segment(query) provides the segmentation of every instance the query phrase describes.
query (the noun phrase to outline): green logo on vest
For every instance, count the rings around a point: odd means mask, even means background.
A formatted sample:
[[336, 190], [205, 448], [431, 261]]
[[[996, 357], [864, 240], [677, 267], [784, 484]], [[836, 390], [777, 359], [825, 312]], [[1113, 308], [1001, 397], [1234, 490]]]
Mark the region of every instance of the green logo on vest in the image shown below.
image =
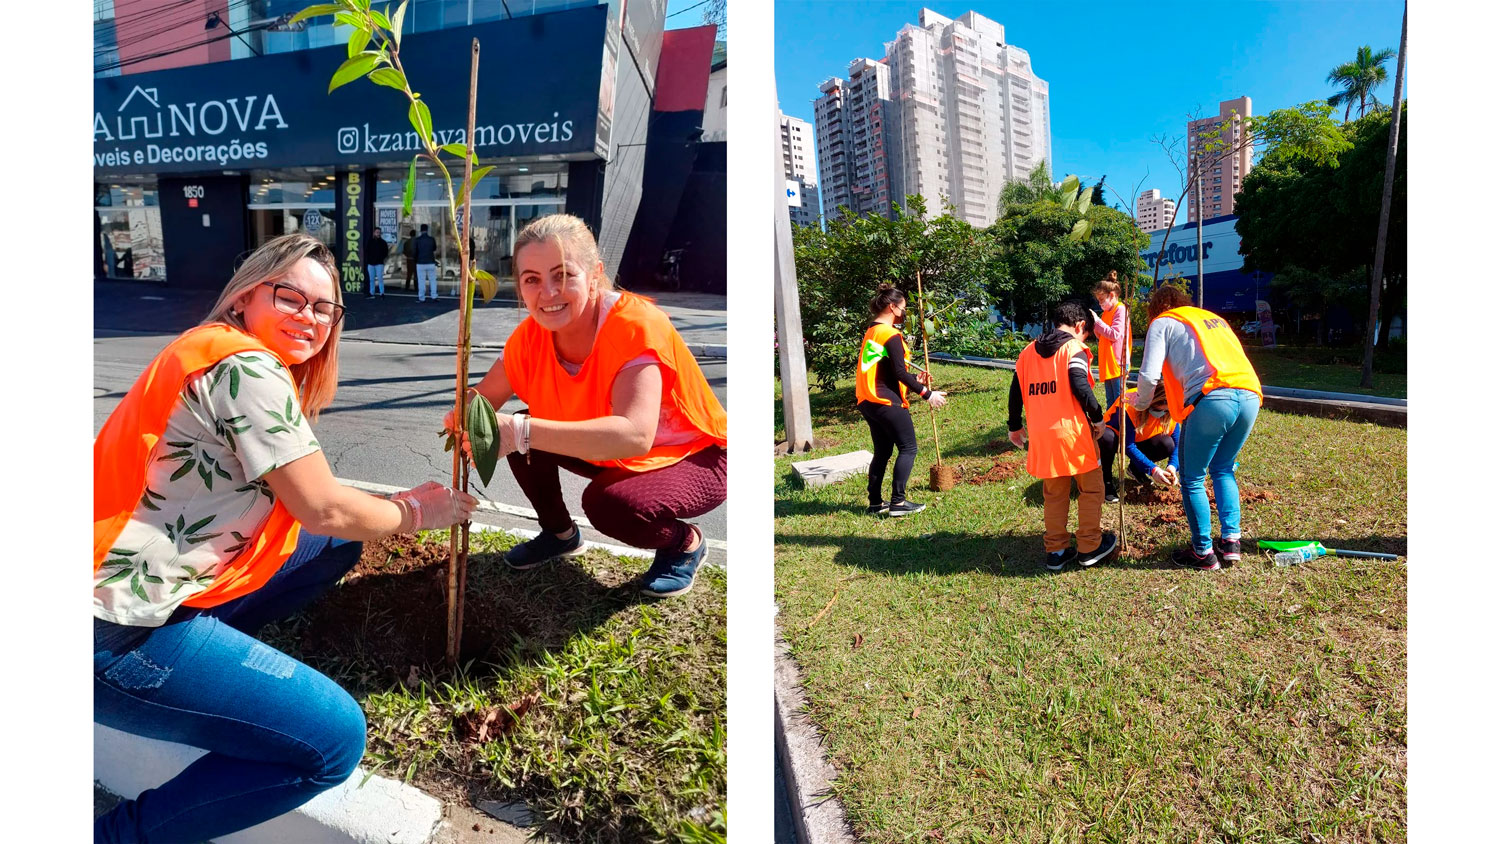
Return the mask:
[[867, 371], [881, 359], [887, 356], [887, 351], [884, 346], [867, 339], [864, 344], [861, 358], [860, 367], [861, 371]]

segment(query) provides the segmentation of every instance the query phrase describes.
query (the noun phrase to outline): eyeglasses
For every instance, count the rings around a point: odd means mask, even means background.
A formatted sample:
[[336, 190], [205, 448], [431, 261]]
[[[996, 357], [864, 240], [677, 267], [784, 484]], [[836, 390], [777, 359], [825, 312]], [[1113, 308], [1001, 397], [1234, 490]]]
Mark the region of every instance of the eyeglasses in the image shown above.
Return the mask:
[[314, 320], [321, 325], [334, 326], [344, 317], [345, 308], [337, 303], [325, 300], [311, 301], [302, 292], [291, 286], [276, 282], [266, 281], [261, 284], [272, 286], [274, 302], [278, 310], [287, 314], [297, 314], [311, 304]]

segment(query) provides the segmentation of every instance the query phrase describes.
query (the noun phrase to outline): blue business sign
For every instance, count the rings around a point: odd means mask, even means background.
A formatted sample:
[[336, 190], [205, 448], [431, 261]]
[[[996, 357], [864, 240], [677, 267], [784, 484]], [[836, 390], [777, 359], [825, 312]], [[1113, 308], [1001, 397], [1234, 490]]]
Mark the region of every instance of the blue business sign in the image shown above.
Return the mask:
[[[348, 55], [345, 45], [94, 80], [94, 165], [96, 175], [185, 172], [238, 168], [296, 166], [348, 166], [407, 161], [423, 145], [406, 119], [407, 103], [402, 92], [360, 80], [326, 94], [328, 80]], [[481, 46], [475, 145], [479, 157], [550, 156], [583, 159], [597, 155], [601, 116], [601, 77], [609, 8], [602, 5], [404, 37], [400, 56], [408, 77], [431, 111], [438, 143], [466, 143], [470, 39], [479, 38]]]
[[[1270, 289], [1271, 273], [1248, 273], [1243, 270], [1244, 257], [1239, 254], [1240, 237], [1235, 228], [1237, 217], [1229, 215], [1209, 219], [1203, 227], [1202, 241], [1204, 282], [1204, 304], [1207, 309], [1224, 312], [1254, 311], [1256, 299], [1266, 299]], [[1150, 271], [1156, 271], [1159, 258], [1161, 265], [1157, 278], [1186, 277], [1191, 284], [1197, 277], [1198, 237], [1195, 224], [1187, 224], [1151, 232], [1151, 246], [1140, 254]]]

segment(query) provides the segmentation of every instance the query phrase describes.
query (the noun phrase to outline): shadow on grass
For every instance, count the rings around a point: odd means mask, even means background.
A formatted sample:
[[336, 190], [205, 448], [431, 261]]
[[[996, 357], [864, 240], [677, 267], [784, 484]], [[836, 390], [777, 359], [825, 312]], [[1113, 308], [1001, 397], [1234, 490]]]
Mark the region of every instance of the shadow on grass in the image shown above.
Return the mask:
[[[776, 541], [779, 546], [835, 547], [834, 563], [894, 576], [922, 573], [941, 576], [973, 571], [980, 571], [1002, 576], [1029, 577], [1055, 575], [1041, 567], [1045, 554], [1039, 524], [1038, 533], [1030, 535], [981, 536], [943, 531], [914, 538], [852, 537], [777, 532]], [[1073, 567], [1060, 574], [1076, 573]]]

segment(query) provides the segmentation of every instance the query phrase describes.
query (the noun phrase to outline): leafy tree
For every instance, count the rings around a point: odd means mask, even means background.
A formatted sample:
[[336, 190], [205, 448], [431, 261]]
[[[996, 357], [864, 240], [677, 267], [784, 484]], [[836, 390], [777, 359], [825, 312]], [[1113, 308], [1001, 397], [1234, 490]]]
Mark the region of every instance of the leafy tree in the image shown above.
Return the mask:
[[1102, 176], [1093, 189], [1092, 203], [1096, 205], [1106, 205], [1104, 197], [1106, 176]]
[[1374, 53], [1369, 45], [1358, 47], [1355, 60], [1341, 64], [1330, 71], [1326, 82], [1341, 87], [1341, 91], [1328, 98], [1327, 103], [1333, 107], [1345, 105], [1344, 121], [1348, 122], [1351, 109], [1356, 101], [1359, 105], [1359, 117], [1363, 118], [1366, 113], [1367, 104], [1372, 103], [1378, 109], [1381, 105], [1374, 95], [1374, 90], [1388, 81], [1384, 63], [1394, 56], [1396, 52], [1388, 48]]

